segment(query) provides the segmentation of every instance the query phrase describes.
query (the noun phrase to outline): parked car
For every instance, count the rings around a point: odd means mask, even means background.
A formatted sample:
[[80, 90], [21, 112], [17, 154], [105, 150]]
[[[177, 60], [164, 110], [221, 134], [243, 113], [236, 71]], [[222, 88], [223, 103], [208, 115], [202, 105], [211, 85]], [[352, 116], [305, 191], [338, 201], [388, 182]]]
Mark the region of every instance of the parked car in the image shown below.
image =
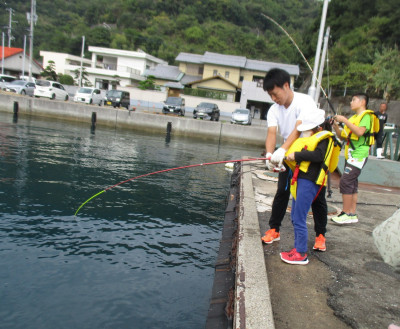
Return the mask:
[[209, 117], [211, 121], [219, 121], [220, 115], [220, 111], [217, 104], [204, 102], [202, 102], [194, 109], [193, 114], [193, 118], [195, 119], [199, 118], [202, 119], [207, 118]]
[[57, 82], [48, 80], [37, 80], [36, 83], [36, 87], [34, 91], [34, 96], [37, 97], [44, 97], [52, 99], [58, 99], [67, 101], [69, 98], [68, 92], [65, 90], [64, 86]]
[[19, 76], [19, 78], [20, 80], [29, 81], [36, 83], [36, 78], [32, 76], [30, 80], [29, 77], [30, 76], [21, 76], [23, 75]]
[[35, 83], [22, 80], [15, 80], [5, 85], [4, 91], [13, 92], [19, 94], [33, 96], [34, 94], [35, 87]]
[[115, 90], [108, 90], [106, 94], [104, 101], [104, 105], [107, 105], [115, 107], [124, 107], [129, 110], [130, 102], [130, 93], [125, 91]]
[[7, 84], [11, 83], [13, 81], [17, 79], [14, 77], [13, 76], [0, 74], [0, 89], [3, 90]]
[[175, 113], [181, 115], [179, 116], [184, 116], [185, 114], [185, 99], [180, 97], [167, 97], [166, 101], [164, 101], [164, 105], [162, 111], [162, 113], [166, 114], [169, 113]]
[[100, 89], [88, 87], [80, 87], [76, 92], [74, 97], [74, 101], [76, 102], [80, 102], [90, 104], [97, 104], [100, 106], [103, 104], [104, 100], [102, 95]]
[[235, 109], [231, 117], [231, 123], [234, 124], [251, 125], [252, 119], [251, 115], [251, 111], [248, 109], [242, 109], [238, 108], [240, 109]]

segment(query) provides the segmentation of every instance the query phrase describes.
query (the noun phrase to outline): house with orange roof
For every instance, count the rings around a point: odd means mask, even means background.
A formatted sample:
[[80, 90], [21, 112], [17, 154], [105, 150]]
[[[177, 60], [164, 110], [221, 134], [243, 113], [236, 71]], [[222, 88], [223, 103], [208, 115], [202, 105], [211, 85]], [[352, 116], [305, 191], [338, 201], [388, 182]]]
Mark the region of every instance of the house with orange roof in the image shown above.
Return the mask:
[[[21, 48], [8, 47], [4, 47], [0, 46], [0, 62], [1, 72], [4, 74], [11, 75], [17, 77], [23, 76], [28, 76], [29, 68], [29, 55], [26, 53], [24, 57], [24, 50]], [[32, 63], [32, 77], [38, 77], [43, 70], [43, 68], [37, 61], [33, 60]]]

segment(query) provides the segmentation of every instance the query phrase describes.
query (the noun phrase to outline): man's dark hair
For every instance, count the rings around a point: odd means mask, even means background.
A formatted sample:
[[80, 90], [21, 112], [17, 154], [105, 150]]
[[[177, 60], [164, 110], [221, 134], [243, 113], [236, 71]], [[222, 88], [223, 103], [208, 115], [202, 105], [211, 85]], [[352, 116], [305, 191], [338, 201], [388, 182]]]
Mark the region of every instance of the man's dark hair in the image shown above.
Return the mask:
[[290, 88], [290, 76], [288, 72], [284, 70], [277, 68], [274, 69], [271, 69], [266, 75], [263, 82], [263, 87], [264, 91], [270, 91], [277, 87], [283, 88], [283, 85], [287, 82]]
[[365, 107], [369, 106], [368, 105], [369, 100], [369, 96], [365, 93], [360, 92], [360, 93], [353, 94], [352, 97], [356, 97], [362, 100], [365, 100], [366, 104], [365, 102]]

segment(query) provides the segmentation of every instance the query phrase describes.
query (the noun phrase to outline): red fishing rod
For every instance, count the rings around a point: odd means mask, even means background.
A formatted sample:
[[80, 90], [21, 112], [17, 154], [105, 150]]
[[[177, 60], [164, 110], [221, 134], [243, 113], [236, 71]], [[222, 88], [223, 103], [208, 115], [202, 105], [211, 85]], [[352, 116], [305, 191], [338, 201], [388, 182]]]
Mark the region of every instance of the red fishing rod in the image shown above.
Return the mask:
[[82, 207], [91, 200], [103, 193], [112, 189], [118, 186], [131, 181], [148, 176], [167, 172], [177, 170], [190, 168], [202, 166], [220, 164], [224, 163], [239, 162], [251, 161], [262, 160], [267, 160], [267, 158], [249, 158], [251, 159], [230, 160], [213, 162], [196, 164], [189, 165], [173, 168], [166, 169], [153, 172], [141, 175], [122, 181], [103, 190], [99, 192], [92, 196], [80, 205], [78, 209], [76, 210], [75, 215], [76, 216]]

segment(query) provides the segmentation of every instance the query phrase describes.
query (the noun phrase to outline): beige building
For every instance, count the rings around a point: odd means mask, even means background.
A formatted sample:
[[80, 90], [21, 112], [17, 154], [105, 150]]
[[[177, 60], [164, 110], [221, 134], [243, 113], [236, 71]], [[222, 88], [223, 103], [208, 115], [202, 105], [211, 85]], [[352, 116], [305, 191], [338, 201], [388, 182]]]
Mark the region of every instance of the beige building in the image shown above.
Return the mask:
[[263, 91], [263, 80], [267, 72], [274, 68], [280, 68], [285, 70], [291, 75], [291, 86], [293, 86], [295, 78], [299, 75], [299, 65], [294, 65], [270, 62], [248, 59], [242, 56], [227, 55], [209, 52], [205, 52], [204, 55], [185, 53], [180, 53], [175, 60], [179, 63], [179, 70], [192, 78], [191, 81], [182, 84], [193, 89], [201, 89], [205, 91], [218, 93], [226, 95], [226, 100], [232, 102], [240, 102], [241, 107], [259, 111], [261, 117], [265, 116], [269, 106], [273, 103], [267, 93]]

